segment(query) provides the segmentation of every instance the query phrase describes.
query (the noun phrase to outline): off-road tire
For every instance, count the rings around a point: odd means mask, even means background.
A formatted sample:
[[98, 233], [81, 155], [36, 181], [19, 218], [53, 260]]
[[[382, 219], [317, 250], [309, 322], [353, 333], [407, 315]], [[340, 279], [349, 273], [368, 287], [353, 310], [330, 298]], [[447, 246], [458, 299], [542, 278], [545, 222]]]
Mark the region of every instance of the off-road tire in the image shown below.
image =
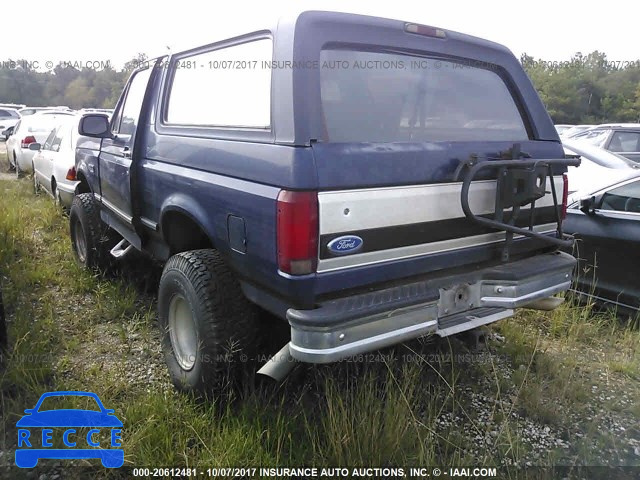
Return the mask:
[[[70, 232], [72, 248], [77, 262], [82, 266], [88, 269], [106, 269], [113, 262], [109, 251], [115, 244], [114, 236], [107, 225], [100, 219], [99, 205], [92, 193], [84, 193], [74, 197], [70, 211]], [[83, 240], [84, 245], [80, 244]]]
[[[163, 333], [163, 352], [172, 381], [178, 390], [198, 395], [219, 394], [233, 391], [252, 370], [259, 325], [259, 309], [244, 296], [237, 278], [224, 262], [217, 251], [209, 249], [181, 252], [171, 257], [165, 265], [159, 285], [158, 304], [159, 323]], [[170, 310], [174, 297], [187, 304], [191, 313], [192, 324], [197, 338], [197, 350], [192, 368], [181, 367], [172, 343], [170, 321]]]

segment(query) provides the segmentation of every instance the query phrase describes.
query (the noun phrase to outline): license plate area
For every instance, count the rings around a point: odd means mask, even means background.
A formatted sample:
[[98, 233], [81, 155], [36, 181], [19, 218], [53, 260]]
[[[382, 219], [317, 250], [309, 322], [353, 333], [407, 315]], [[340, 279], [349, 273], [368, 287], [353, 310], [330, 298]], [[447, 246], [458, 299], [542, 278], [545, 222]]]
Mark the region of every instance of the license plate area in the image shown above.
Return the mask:
[[439, 289], [438, 316], [440, 318], [476, 308], [480, 306], [481, 292], [481, 284], [479, 283], [463, 283], [454, 285], [450, 287]]

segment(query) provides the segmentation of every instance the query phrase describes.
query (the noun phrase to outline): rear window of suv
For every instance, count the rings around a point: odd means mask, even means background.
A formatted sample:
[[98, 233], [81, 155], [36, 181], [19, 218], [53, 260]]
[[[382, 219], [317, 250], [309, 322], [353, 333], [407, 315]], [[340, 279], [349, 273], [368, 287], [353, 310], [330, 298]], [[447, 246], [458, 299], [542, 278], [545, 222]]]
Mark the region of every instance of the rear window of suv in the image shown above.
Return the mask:
[[529, 136], [519, 109], [503, 78], [494, 69], [449, 60], [414, 56], [396, 53], [347, 50], [343, 49], [326, 49], [321, 52], [320, 63], [321, 97], [328, 142], [381, 142], [462, 141], [515, 141], [528, 140]]

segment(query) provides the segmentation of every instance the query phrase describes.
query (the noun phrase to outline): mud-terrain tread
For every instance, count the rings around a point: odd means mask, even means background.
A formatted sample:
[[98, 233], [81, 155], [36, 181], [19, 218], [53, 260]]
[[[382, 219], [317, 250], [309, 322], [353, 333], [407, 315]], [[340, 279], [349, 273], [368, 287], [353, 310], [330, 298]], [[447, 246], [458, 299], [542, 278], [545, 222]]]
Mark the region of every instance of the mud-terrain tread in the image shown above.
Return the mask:
[[[111, 260], [109, 251], [113, 242], [107, 232], [108, 228], [100, 219], [99, 206], [93, 194], [91, 193], [84, 193], [75, 196], [73, 200], [69, 215], [70, 219], [70, 229], [72, 246], [76, 259], [86, 267], [90, 269], [105, 269], [111, 264]], [[73, 223], [77, 217], [83, 225], [86, 237], [87, 245], [87, 258], [86, 262], [80, 262], [75, 250], [73, 231]]]
[[[199, 345], [198, 357], [211, 360], [194, 366], [194, 375], [184, 375], [177, 365], [169, 368], [174, 385], [181, 390], [194, 392], [200, 394], [217, 393], [240, 380], [240, 376], [251, 364], [257, 340], [259, 323], [258, 318], [258, 309], [244, 296], [237, 278], [225, 263], [217, 251], [209, 249], [182, 252], [172, 256], [165, 265], [160, 282], [158, 301], [159, 305], [158, 310], [161, 326], [164, 330], [163, 346], [168, 365], [173, 355], [168, 329], [168, 314], [170, 299], [163, 296], [168, 276], [175, 272], [183, 276], [192, 286], [200, 306], [195, 308], [201, 316], [194, 319], [197, 325]], [[231, 358], [230, 362], [224, 361], [224, 357]]]

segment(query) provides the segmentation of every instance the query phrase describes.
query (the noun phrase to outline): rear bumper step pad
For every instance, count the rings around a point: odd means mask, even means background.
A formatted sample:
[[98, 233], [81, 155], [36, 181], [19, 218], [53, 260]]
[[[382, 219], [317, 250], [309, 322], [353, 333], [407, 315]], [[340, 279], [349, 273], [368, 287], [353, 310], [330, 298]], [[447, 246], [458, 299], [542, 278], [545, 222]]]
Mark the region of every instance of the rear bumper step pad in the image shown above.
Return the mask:
[[471, 329], [513, 315], [513, 308], [523, 307], [535, 301], [568, 290], [576, 260], [568, 254], [558, 252], [537, 256], [468, 273], [416, 282], [327, 302], [312, 310], [289, 309], [286, 314], [291, 327], [291, 355], [298, 360], [311, 363], [329, 363], [357, 354], [378, 349], [429, 334], [445, 336]]

